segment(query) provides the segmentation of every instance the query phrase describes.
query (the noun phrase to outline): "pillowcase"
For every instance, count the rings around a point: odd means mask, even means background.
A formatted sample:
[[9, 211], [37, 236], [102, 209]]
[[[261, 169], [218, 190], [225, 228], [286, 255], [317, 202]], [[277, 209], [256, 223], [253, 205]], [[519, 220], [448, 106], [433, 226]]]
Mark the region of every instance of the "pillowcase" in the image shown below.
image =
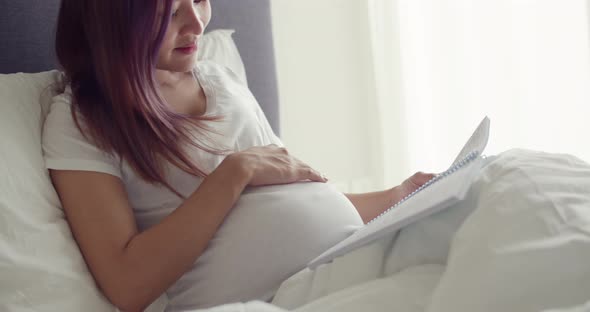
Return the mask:
[[590, 165], [572, 156], [522, 150], [511, 150], [502, 154], [482, 171], [481, 188], [476, 208], [457, 232], [452, 242], [446, 271], [433, 295], [428, 312], [467, 311], [540, 311], [584, 305], [590, 298]]
[[[0, 275], [4, 282], [0, 284], [0, 311], [75, 311], [108, 312], [119, 311], [99, 291], [89, 271], [69, 228], [58, 197], [44, 164], [41, 146], [41, 131], [52, 97], [58, 93], [53, 84], [61, 79], [61, 74], [56, 70], [31, 74], [0, 74], [0, 167], [0, 252]], [[164, 311], [165, 296], [151, 305], [148, 311]]]
[[200, 60], [209, 60], [229, 68], [236, 74], [245, 85], [247, 85], [247, 78], [244, 65], [238, 49], [232, 37], [235, 30], [231, 29], [217, 29], [206, 33], [202, 36], [199, 42], [199, 46], [197, 52], [197, 58]]
[[47, 112], [48, 103], [55, 91], [49, 86], [59, 78], [57, 70], [34, 74], [16, 74], [0, 75], [0, 141], [2, 145], [0, 151], [0, 231], [0, 275], [4, 282], [0, 284], [0, 311], [36, 310], [57, 311], [116, 311], [97, 289], [66, 223], [63, 212], [59, 207], [59, 199], [52, 185], [45, 167], [41, 149], [41, 132], [44, 116]]
[[[37, 73], [0, 74], [0, 144], [0, 194], [0, 274], [3, 280], [12, 282], [0, 285], [0, 311], [26, 310], [77, 311], [119, 311], [99, 291], [89, 271], [69, 228], [57, 194], [54, 189], [44, 164], [41, 145], [41, 131], [53, 97], [59, 92], [53, 84], [61, 80], [61, 74], [56, 70]], [[213, 30], [202, 37], [198, 57], [216, 62], [230, 68], [246, 83], [245, 69], [232, 36], [235, 30]], [[146, 311], [163, 311], [167, 300], [163, 294]]]

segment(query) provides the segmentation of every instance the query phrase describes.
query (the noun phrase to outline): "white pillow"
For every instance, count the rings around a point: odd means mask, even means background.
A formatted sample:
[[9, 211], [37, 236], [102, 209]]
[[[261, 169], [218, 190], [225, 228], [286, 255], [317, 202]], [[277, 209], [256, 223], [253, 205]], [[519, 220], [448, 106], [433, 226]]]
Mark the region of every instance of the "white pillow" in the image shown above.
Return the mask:
[[209, 60], [229, 68], [236, 74], [245, 85], [247, 85], [247, 78], [244, 65], [238, 49], [231, 35], [236, 31], [231, 29], [217, 29], [206, 33], [200, 38], [199, 45], [197, 52], [197, 58], [200, 60]]
[[98, 290], [72, 237], [46, 169], [41, 150], [41, 133], [42, 125], [53, 91], [46, 88], [57, 79], [60, 74], [56, 71], [31, 74], [18, 74], [0, 75], [0, 140], [1, 144], [0, 155], [0, 235], [0, 275], [3, 282], [0, 285], [0, 311], [38, 310], [55, 311], [116, 311]]
[[[41, 146], [41, 131], [52, 97], [58, 93], [49, 86], [61, 78], [61, 74], [54, 70], [40, 73], [0, 74], [0, 173], [0, 260], [0, 276], [11, 283], [0, 283], [0, 311], [41, 310], [54, 311], [118, 311], [98, 290], [66, 222], [57, 194], [54, 189], [44, 164]], [[203, 35], [198, 57], [216, 62], [230, 68], [246, 83], [244, 66], [232, 37], [233, 30], [216, 30]], [[149, 307], [147, 311], [163, 311], [167, 298], [163, 295]]]
[[[0, 311], [76, 311], [105, 312], [118, 311], [99, 291], [87, 267], [65, 219], [58, 196], [53, 187], [43, 160], [41, 144], [41, 131], [52, 98], [57, 92], [51, 85], [61, 78], [61, 74], [56, 70], [30, 74], [0, 74], [0, 167], [0, 252]], [[149, 311], [164, 311], [165, 296], [151, 305]]]
[[590, 165], [572, 156], [520, 150], [512, 150], [502, 154], [482, 171], [482, 185], [476, 209], [465, 221], [456, 234], [452, 242], [446, 271], [433, 295], [428, 312], [473, 311], [536, 311], [581, 306], [590, 299]]
[[[0, 276], [11, 283], [0, 284], [0, 311], [10, 311], [30, 308], [59, 311], [117, 311], [96, 287], [67, 224], [58, 198], [44, 164], [41, 147], [41, 131], [52, 98], [57, 92], [49, 86], [61, 78], [60, 72], [54, 70], [40, 73], [0, 75], [0, 170], [0, 225]], [[209, 32], [201, 38], [198, 58], [213, 61], [230, 68], [247, 84], [245, 70], [237, 48], [231, 36], [235, 30], [220, 29]], [[148, 311], [162, 311], [166, 302], [164, 295], [149, 307]]]

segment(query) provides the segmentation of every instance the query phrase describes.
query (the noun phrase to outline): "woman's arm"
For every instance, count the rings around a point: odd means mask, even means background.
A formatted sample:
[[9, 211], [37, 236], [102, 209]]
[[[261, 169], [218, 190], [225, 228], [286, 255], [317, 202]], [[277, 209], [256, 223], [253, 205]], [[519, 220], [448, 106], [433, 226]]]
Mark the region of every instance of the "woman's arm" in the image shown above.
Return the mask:
[[393, 199], [393, 189], [380, 191], [367, 193], [354, 194], [346, 193], [344, 194], [353, 204], [357, 210], [362, 219], [365, 224], [377, 216], [394, 204]]
[[51, 170], [50, 174], [63, 206], [69, 225], [88, 266], [99, 287], [108, 299], [122, 311], [141, 311], [157, 298], [186, 272], [203, 252], [227, 214], [236, 202], [246, 185], [261, 185], [284, 184], [308, 179], [319, 182], [326, 182], [317, 171], [291, 156], [285, 148], [270, 145], [252, 148], [227, 156], [222, 162], [176, 210], [159, 223], [140, 234], [122, 181], [116, 177], [105, 173], [82, 171]]
[[234, 204], [248, 182], [249, 176], [235, 162], [225, 161], [206, 178], [195, 192], [169, 216], [160, 223], [139, 234], [122, 182], [117, 178], [107, 174], [92, 172], [51, 170], [52, 179], [59, 194], [70, 226], [85, 259], [99, 287], [111, 302], [124, 311], [141, 311], [157, 298], [187, 270], [201, 254], [228, 212]]
[[361, 217], [364, 223], [366, 223], [376, 217], [396, 203], [431, 179], [435, 175], [419, 172], [405, 180], [402, 184], [386, 190], [375, 192], [356, 194], [344, 194], [354, 205]]

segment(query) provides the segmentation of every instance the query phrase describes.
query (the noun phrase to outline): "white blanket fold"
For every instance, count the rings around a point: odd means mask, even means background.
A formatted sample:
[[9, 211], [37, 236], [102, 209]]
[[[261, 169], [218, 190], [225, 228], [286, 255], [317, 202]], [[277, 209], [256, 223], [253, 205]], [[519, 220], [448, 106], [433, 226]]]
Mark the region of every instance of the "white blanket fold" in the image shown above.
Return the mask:
[[573, 312], [590, 311], [590, 165], [572, 156], [552, 154], [522, 150], [510, 150], [493, 159], [482, 171], [464, 202], [413, 224], [399, 232], [320, 266], [316, 270], [305, 269], [294, 275], [282, 284], [271, 304], [257, 301], [223, 306], [206, 310], [210, 312], [280, 312], [291, 310], [301, 312], [364, 311], [445, 312], [478, 311], [518, 311]]

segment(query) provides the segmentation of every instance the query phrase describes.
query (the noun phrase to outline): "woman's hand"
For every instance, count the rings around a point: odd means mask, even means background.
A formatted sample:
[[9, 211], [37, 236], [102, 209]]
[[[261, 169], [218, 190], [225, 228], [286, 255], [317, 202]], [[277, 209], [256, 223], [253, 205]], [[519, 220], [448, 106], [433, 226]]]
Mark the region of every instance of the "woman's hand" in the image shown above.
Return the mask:
[[357, 194], [344, 194], [353, 204], [359, 213], [365, 224], [366, 223], [373, 219], [408, 195], [413, 192], [429, 180], [435, 175], [419, 172], [406, 179], [402, 184], [395, 187], [381, 191]]
[[247, 172], [249, 179], [248, 185], [257, 186], [279, 184], [286, 184], [304, 180], [309, 180], [319, 182], [326, 182], [327, 180], [324, 176], [306, 164], [289, 154], [286, 148], [271, 144], [272, 145], [253, 147], [233, 154], [229, 156], [240, 164], [241, 167]]
[[417, 172], [399, 185], [388, 190], [390, 197], [390, 206], [394, 205], [405, 197], [413, 192], [435, 176], [434, 174], [429, 173]]

